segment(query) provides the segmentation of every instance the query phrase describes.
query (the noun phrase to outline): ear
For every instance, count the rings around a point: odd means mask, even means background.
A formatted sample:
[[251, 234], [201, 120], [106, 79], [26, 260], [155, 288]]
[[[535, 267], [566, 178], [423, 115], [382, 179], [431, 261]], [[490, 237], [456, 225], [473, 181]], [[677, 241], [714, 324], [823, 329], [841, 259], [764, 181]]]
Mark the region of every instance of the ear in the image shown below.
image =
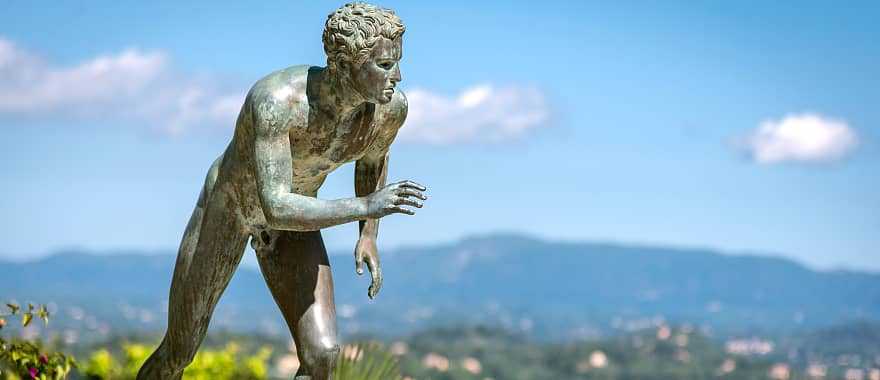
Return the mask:
[[354, 68], [354, 63], [348, 60], [341, 60], [337, 62], [337, 71], [342, 75], [349, 77], [351, 76]]

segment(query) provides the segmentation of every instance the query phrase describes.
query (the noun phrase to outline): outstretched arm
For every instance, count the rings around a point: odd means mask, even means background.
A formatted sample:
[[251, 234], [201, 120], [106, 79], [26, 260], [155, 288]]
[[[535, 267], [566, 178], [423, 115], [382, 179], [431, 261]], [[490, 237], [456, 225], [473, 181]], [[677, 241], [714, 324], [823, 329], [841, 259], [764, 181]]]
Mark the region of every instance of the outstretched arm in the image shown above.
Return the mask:
[[292, 160], [286, 118], [270, 100], [254, 110], [254, 142], [253, 147], [254, 167], [259, 196], [263, 210], [270, 228], [283, 230], [310, 231], [369, 218], [379, 218], [394, 213], [412, 214], [411, 210], [404, 208], [410, 203], [401, 201], [406, 189], [413, 189], [419, 186], [407, 180], [387, 186], [367, 196], [333, 200], [324, 200], [299, 194], [293, 193]]

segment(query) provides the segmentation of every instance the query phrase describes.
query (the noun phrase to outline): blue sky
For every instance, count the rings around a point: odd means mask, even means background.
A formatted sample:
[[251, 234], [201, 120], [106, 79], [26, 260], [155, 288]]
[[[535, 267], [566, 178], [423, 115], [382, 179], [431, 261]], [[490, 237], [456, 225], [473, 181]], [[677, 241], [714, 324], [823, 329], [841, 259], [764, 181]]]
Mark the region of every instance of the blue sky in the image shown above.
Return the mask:
[[[814, 267], [880, 270], [880, 51], [877, 3], [779, 2], [597, 3], [575, 2], [386, 2], [377, 3], [396, 10], [406, 24], [401, 83], [416, 113], [393, 148], [389, 179], [412, 179], [429, 185], [431, 200], [416, 217], [392, 216], [382, 220], [381, 247], [442, 242], [473, 234], [515, 230], [546, 238], [714, 248], [730, 253], [757, 252], [790, 257]], [[82, 3], [18, 2], [5, 5], [0, 20], [0, 198], [0, 257], [28, 258], [71, 247], [99, 250], [173, 250], [177, 245], [208, 166], [227, 144], [238, 102], [254, 81], [274, 70], [296, 64], [324, 64], [320, 38], [325, 16], [342, 3], [287, 1], [250, 6], [220, 2], [96, 2]], [[329, 199], [352, 195], [352, 167], [346, 166], [330, 177], [320, 195]], [[350, 225], [328, 229], [324, 235], [331, 249], [353, 249], [356, 228]]]

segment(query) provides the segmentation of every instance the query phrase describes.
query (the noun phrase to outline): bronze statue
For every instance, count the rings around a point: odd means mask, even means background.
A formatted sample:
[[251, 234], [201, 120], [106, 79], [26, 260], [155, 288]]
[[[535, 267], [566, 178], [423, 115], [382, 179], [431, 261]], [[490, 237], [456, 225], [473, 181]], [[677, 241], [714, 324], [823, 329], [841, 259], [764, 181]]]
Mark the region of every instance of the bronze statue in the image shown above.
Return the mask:
[[[204, 337], [215, 306], [240, 261], [248, 239], [255, 250], [262, 273], [294, 337], [301, 365], [295, 379], [329, 379], [338, 353], [335, 311], [332, 277], [320, 229], [354, 221], [360, 222], [360, 234], [355, 250], [356, 272], [362, 274], [364, 261], [373, 276], [367, 295], [373, 299], [383, 284], [376, 244], [378, 219], [392, 213], [414, 214], [413, 208], [423, 207], [425, 186], [406, 180], [385, 186], [389, 147], [407, 115], [406, 97], [394, 87], [401, 81], [399, 66], [402, 50], [403, 23], [392, 11], [357, 2], [345, 5], [329, 15], [322, 35], [328, 66], [294, 66], [272, 73], [258, 81], [249, 92], [240, 111], [231, 143], [209, 169], [205, 183], [181, 242], [170, 291], [167, 331], [161, 344], [141, 368], [137, 379], [179, 379], [193, 358]], [[356, 161], [355, 198], [324, 200], [315, 197], [329, 172], [350, 161]]]

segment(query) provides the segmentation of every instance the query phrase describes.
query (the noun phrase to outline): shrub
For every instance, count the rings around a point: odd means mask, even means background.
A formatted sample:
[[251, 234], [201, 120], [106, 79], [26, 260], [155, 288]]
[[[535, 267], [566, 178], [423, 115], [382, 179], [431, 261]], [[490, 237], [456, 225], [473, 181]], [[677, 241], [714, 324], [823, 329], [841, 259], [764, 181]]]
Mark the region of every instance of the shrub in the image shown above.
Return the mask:
[[[192, 362], [186, 369], [183, 377], [188, 380], [262, 380], [267, 378], [267, 362], [272, 352], [270, 348], [264, 347], [260, 349], [253, 355], [241, 355], [239, 347], [236, 343], [230, 342], [222, 350], [200, 350]], [[104, 349], [93, 352], [83, 368], [83, 374], [90, 379], [134, 380], [138, 371], [152, 351], [151, 347], [143, 344], [125, 344], [122, 348], [124, 358], [121, 362], [117, 361], [108, 350]]]
[[[0, 336], [0, 372], [5, 373], [7, 379], [28, 379], [51, 380], [65, 379], [76, 364], [73, 358], [60, 352], [50, 352], [44, 349], [39, 342], [15, 339], [8, 341]], [[11, 303], [6, 305], [10, 313], [0, 314], [0, 331], [7, 325], [6, 316], [20, 316], [24, 327], [28, 326], [36, 316], [48, 325], [49, 313], [44, 304], [37, 308], [29, 303], [27, 311], [22, 312], [20, 306]]]

